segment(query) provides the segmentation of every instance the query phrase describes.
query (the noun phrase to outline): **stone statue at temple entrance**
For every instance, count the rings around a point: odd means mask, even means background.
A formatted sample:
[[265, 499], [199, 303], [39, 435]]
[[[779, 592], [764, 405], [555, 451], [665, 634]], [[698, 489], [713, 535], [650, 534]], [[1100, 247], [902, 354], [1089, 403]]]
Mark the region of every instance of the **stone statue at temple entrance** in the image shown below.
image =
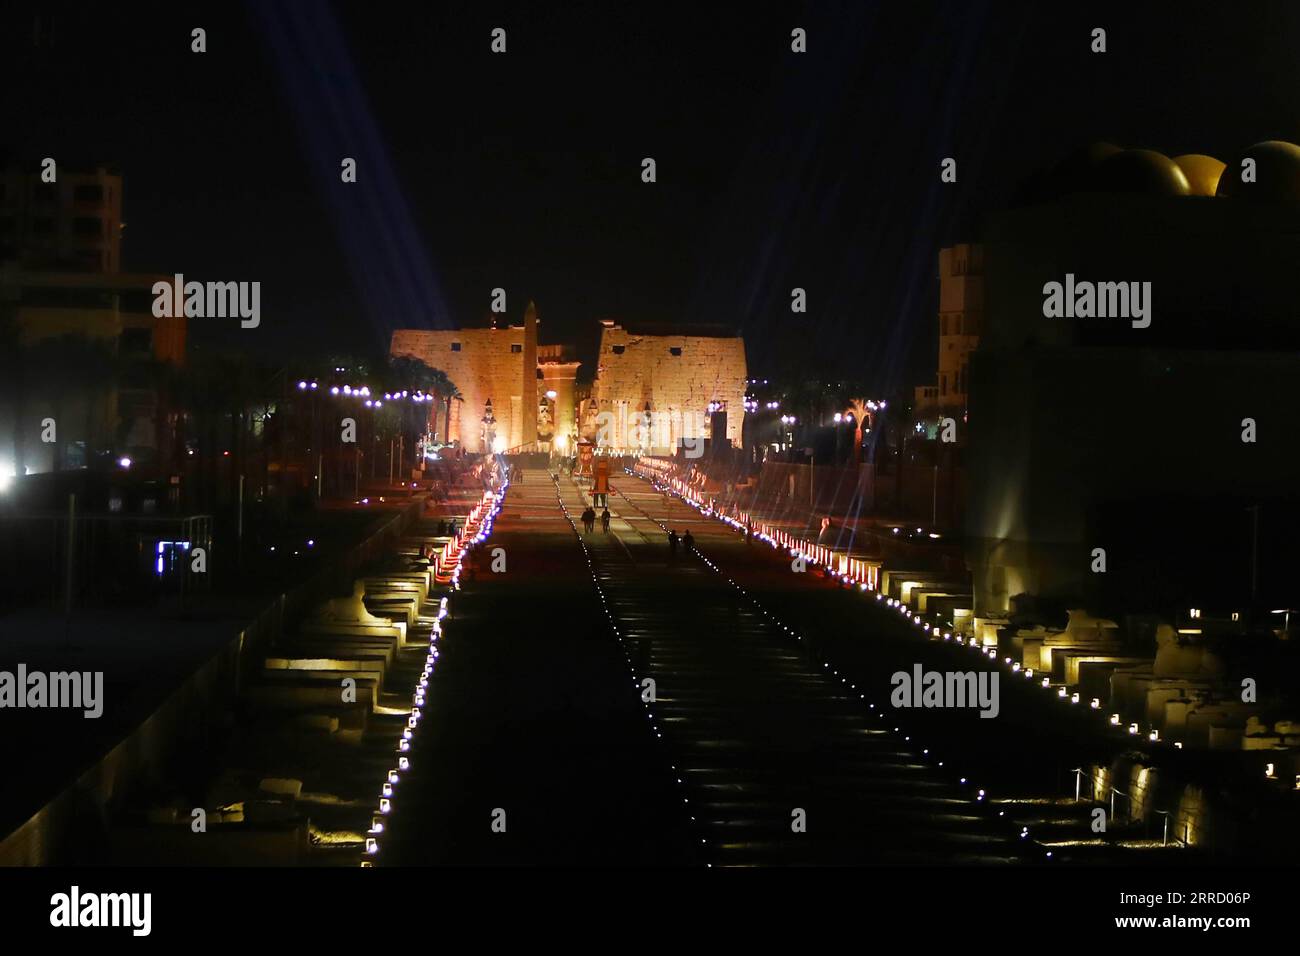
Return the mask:
[[315, 620], [321, 622], [376, 625], [389, 625], [388, 619], [373, 616], [364, 605], [365, 583], [357, 579], [353, 586], [353, 590], [350, 596], [330, 599], [316, 611]]

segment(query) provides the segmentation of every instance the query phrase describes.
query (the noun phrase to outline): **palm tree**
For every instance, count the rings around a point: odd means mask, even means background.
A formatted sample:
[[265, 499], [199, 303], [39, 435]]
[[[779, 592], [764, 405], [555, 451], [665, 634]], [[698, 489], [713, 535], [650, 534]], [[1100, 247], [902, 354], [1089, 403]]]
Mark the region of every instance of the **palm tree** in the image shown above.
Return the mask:
[[182, 403], [185, 379], [188, 373], [175, 363], [150, 356], [133, 360], [127, 373], [154, 396], [154, 428], [157, 442], [156, 465], [158, 473], [164, 475], [174, 472], [183, 454], [182, 443], [185, 408]]
[[231, 457], [231, 478], [240, 474], [244, 449], [243, 424], [255, 375], [243, 357], [215, 352], [195, 351], [186, 374], [180, 380], [184, 408], [191, 410], [193, 427], [199, 450], [201, 497], [210, 504], [218, 502], [217, 487], [221, 459]]
[[454, 383], [449, 380], [445, 396], [445, 416], [444, 443], [450, 443], [450, 424], [453, 402], [463, 402], [464, 398]]
[[442, 438], [444, 444], [450, 442], [450, 429], [451, 405], [453, 401], [463, 401], [463, 397], [455, 385], [447, 375], [439, 370], [435, 370], [437, 376], [432, 388], [434, 394], [445, 406], [444, 428]]
[[[432, 368], [420, 358], [409, 355], [392, 357], [389, 361], [389, 372], [392, 390], [396, 392], [407, 392], [406, 399], [402, 405], [401, 424], [403, 435], [413, 438], [411, 426], [412, 420], [421, 421], [411, 411], [417, 404], [414, 400], [416, 395], [431, 394], [440, 377], [446, 378], [441, 372]], [[420, 409], [423, 413], [419, 432], [422, 436], [427, 431], [429, 415], [426, 409]], [[402, 468], [406, 464], [403, 455]], [[414, 449], [414, 441], [409, 444]]]

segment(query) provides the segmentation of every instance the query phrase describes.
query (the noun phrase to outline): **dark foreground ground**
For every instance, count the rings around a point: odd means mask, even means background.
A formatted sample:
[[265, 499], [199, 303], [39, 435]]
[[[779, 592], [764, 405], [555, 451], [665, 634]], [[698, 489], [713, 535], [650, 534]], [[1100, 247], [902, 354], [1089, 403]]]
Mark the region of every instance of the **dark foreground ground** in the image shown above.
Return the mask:
[[[576, 519], [586, 503], [573, 485], [532, 470], [511, 491], [491, 540], [476, 553], [475, 571], [456, 603], [430, 693], [431, 708], [385, 842], [385, 863], [810, 864], [1000, 862], [1019, 858], [1020, 845], [1007, 822], [949, 775], [913, 754], [900, 735], [880, 725], [858, 695], [696, 556], [672, 556], [652, 515], [626, 498], [613, 500], [611, 530], [578, 537], [564, 516], [560, 501]], [[747, 547], [701, 522], [695, 530], [701, 547]], [[647, 706], [640, 697], [645, 677], [654, 679], [656, 702]], [[505, 551], [506, 571], [491, 572], [492, 548]], [[647, 505], [675, 510], [637, 482]], [[491, 826], [497, 810], [505, 810], [505, 833]]]
[[[581, 546], [557, 504], [555, 486], [543, 471], [528, 471], [525, 482], [513, 485], [490, 539], [476, 551], [463, 591], [453, 597], [424, 722], [411, 756], [413, 770], [403, 782], [385, 843], [384, 864], [686, 864], [695, 859], [680, 801], [655, 737], [649, 730], [627, 664], [603, 614]], [[491, 572], [494, 548], [504, 549], [505, 571]], [[494, 811], [504, 811], [504, 833], [493, 828]]]

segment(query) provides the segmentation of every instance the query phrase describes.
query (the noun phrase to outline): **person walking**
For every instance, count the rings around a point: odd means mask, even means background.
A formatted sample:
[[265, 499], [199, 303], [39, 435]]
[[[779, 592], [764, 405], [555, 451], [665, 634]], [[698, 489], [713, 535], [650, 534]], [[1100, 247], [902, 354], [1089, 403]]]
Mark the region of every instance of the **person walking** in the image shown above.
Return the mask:
[[829, 516], [823, 516], [821, 520], [819, 533], [817, 539], [817, 544], [822, 545], [827, 544], [830, 539], [832, 531], [832, 524]]
[[685, 533], [683, 540], [684, 549], [687, 554], [692, 553], [694, 545], [694, 539], [689, 529]]
[[675, 559], [677, 552], [678, 543], [679, 539], [674, 528], [667, 534], [670, 554], [670, 559]]
[[594, 529], [595, 513], [593, 509], [589, 507], [584, 510], [582, 516], [582, 520], [587, 534], [592, 533]]
[[603, 532], [608, 535], [610, 528], [611, 515], [606, 505], [600, 516], [601, 523]]

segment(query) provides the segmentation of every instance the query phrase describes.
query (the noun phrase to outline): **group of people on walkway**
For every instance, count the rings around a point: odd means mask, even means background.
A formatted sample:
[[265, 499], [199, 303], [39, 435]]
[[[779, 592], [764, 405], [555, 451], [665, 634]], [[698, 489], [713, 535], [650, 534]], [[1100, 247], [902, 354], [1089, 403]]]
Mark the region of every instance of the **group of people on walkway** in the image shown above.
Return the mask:
[[670, 558], [676, 558], [679, 542], [687, 555], [693, 551], [694, 543], [694, 539], [689, 529], [680, 538], [674, 528], [668, 532], [668, 541], [670, 554]]
[[[597, 513], [594, 508], [589, 506], [582, 512], [581, 519], [587, 534], [591, 534], [594, 530], [594, 525], [597, 518]], [[602, 511], [599, 516], [603, 532], [609, 534], [611, 516], [607, 506]]]

